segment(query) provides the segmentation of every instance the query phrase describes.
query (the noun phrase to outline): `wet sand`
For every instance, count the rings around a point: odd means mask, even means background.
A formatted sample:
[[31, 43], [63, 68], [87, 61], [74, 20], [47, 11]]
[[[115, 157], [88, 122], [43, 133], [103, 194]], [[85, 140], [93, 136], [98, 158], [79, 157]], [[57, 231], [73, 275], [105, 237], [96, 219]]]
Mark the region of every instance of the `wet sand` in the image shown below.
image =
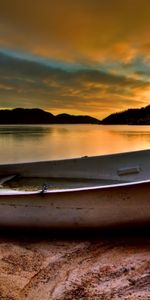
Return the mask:
[[0, 299], [13, 300], [25, 299], [48, 300], [79, 300], [83, 299], [88, 300], [130, 299], [135, 300], [137, 299], [146, 300], [150, 299], [150, 241], [148, 228], [139, 228], [132, 230], [114, 231], [82, 232], [79, 236], [79, 232], [63, 232], [59, 233], [43, 232], [38, 232], [12, 231], [8, 230], [0, 233]]

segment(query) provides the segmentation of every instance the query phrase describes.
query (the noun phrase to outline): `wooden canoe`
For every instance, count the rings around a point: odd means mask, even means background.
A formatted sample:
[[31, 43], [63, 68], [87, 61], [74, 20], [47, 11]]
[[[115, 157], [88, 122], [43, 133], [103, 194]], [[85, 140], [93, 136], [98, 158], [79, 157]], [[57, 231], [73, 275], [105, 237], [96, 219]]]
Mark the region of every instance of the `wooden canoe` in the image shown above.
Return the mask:
[[0, 226], [28, 227], [51, 228], [96, 228], [116, 225], [133, 224], [144, 222], [150, 223], [150, 150], [91, 157], [86, 157], [63, 160], [40, 162], [24, 163], [0, 165], [0, 181], [1, 185], [0, 192]]

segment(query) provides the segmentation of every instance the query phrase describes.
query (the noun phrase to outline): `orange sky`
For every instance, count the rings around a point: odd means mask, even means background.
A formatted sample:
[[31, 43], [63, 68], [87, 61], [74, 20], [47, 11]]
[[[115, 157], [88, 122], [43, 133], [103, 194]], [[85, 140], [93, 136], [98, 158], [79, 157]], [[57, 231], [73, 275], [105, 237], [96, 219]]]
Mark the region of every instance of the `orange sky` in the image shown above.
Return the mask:
[[150, 44], [149, 40], [150, 32], [150, 0], [144, 0], [60, 0], [38, 0], [34, 1], [24, 0], [1, 0], [0, 7], [0, 108], [29, 107], [38, 107], [50, 111], [54, 114], [64, 112], [75, 114], [89, 114], [101, 119], [111, 113], [129, 108], [140, 107], [150, 104]]

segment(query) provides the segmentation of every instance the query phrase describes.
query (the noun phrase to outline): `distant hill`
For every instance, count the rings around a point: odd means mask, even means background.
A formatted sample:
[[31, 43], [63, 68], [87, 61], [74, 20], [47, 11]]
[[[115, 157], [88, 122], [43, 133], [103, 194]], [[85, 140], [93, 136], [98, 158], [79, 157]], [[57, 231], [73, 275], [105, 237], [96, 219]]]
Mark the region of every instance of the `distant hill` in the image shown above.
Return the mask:
[[61, 123], [61, 124], [65, 123], [70, 124], [100, 124], [100, 120], [97, 119], [89, 116], [77, 116], [66, 114], [60, 114], [55, 117], [56, 123]]
[[129, 109], [125, 111], [117, 113], [112, 114], [105, 118], [100, 122], [103, 124], [116, 124], [121, 125], [125, 124], [132, 125], [150, 125], [150, 105], [143, 108], [137, 109]]
[[88, 116], [77, 116], [66, 114], [60, 114], [55, 116], [52, 114], [43, 110], [35, 108], [36, 109], [31, 109], [15, 108], [17, 109], [9, 110], [0, 110], [0, 124], [100, 124], [100, 122], [98, 119]]

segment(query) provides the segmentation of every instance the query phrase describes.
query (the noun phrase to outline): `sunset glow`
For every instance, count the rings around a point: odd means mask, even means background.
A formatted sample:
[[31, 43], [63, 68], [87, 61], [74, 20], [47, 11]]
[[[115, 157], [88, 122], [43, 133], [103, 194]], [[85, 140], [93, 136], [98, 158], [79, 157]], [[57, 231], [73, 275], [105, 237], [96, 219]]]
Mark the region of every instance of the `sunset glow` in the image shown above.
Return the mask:
[[33, 1], [4, 0], [0, 1], [0, 109], [22, 107], [28, 108], [37, 107], [56, 114], [64, 112], [72, 114], [87, 114], [101, 119], [111, 113], [131, 108], [143, 107], [150, 104], [150, 0], [128, 0], [124, 1], [116, 0], [42, 0]]

